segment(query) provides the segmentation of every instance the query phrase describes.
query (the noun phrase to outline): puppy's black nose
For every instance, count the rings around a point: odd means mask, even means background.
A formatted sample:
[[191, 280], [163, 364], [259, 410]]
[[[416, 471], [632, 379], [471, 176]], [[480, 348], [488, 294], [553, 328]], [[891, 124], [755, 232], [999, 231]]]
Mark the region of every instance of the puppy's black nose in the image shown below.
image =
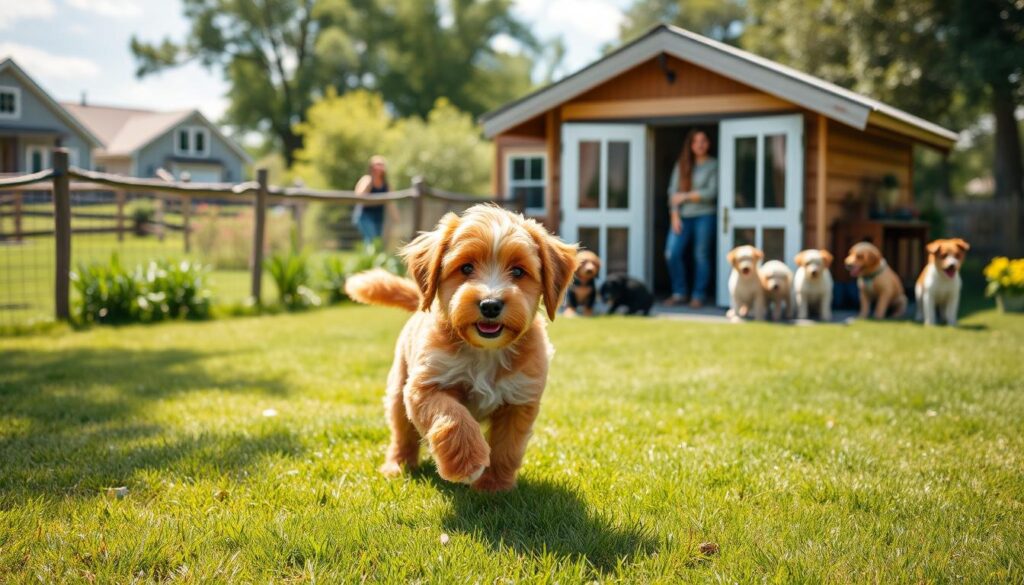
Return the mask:
[[479, 304], [479, 308], [482, 315], [486, 318], [495, 318], [499, 316], [503, 308], [504, 303], [502, 301], [495, 299], [484, 299]]

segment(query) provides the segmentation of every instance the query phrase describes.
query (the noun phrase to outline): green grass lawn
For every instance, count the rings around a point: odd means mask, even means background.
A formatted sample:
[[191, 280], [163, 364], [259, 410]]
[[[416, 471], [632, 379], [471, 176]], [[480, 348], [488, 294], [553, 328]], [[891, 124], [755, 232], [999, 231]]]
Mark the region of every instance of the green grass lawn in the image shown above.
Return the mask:
[[[1021, 582], [1024, 578], [1024, 318], [977, 312], [959, 329], [927, 329], [908, 323], [800, 327], [749, 324], [737, 326], [623, 318], [557, 321], [551, 328], [557, 352], [544, 402], [516, 492], [485, 496], [439, 480], [431, 465], [410, 478], [388, 481], [377, 473], [387, 439], [380, 398], [394, 340], [406, 315], [394, 310], [343, 307], [302, 314], [45, 334], [0, 340], [0, 582], [238, 581], [543, 582], [614, 581], [627, 582]], [[721, 552], [707, 557], [698, 551], [702, 542], [716, 542]], [[107, 493], [120, 485], [128, 489], [123, 499]]]

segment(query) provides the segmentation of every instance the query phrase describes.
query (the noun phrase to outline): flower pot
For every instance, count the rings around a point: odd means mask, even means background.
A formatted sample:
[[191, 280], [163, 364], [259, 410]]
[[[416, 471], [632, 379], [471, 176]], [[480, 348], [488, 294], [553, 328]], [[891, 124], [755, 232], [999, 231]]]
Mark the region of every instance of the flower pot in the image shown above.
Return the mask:
[[1011, 295], [1003, 293], [999, 293], [996, 297], [998, 307], [1001, 312], [1006, 313], [1020, 313], [1024, 312], [1024, 295]]

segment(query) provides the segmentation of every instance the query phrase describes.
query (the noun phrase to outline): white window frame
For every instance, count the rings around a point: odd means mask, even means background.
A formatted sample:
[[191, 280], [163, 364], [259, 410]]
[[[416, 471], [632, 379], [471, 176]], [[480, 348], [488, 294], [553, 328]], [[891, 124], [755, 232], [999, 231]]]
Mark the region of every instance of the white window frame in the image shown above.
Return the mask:
[[0, 92], [4, 92], [11, 93], [14, 97], [14, 112], [0, 112], [0, 119], [20, 119], [22, 108], [21, 88], [14, 86], [0, 86]]
[[47, 146], [39, 144], [29, 144], [25, 146], [25, 168], [26, 172], [34, 172], [31, 166], [33, 154], [37, 151], [41, 153], [41, 170], [51, 168], [50, 157], [50, 151]]
[[[201, 126], [182, 126], [175, 129], [173, 137], [175, 155], [182, 156], [187, 156], [197, 158], [209, 158], [211, 149], [210, 144], [210, 140], [211, 134], [208, 128]], [[186, 132], [188, 137], [188, 149], [181, 149], [180, 140], [182, 132]], [[200, 152], [196, 150], [196, 136], [203, 135], [204, 150]]]
[[[543, 191], [543, 207], [528, 207], [524, 209], [524, 214], [528, 216], [544, 216], [547, 212], [548, 186], [547, 181], [549, 169], [549, 163], [546, 151], [540, 150], [510, 150], [505, 152], [504, 158], [505, 174], [505, 199], [513, 199], [514, 187], [541, 187]], [[513, 180], [513, 160], [518, 158], [525, 159], [541, 158], [543, 164], [542, 175], [541, 179]]]

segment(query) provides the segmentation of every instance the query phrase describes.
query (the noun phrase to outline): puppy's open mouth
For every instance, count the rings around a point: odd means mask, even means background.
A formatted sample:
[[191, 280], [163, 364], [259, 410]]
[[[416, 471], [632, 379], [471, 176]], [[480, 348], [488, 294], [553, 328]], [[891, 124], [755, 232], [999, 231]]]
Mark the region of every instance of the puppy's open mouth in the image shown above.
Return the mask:
[[949, 267], [944, 270], [944, 271], [947, 275], [947, 276], [951, 278], [955, 276], [957, 271], [956, 267]]
[[497, 323], [480, 321], [476, 323], [476, 328], [479, 335], [485, 338], [497, 338], [502, 332], [504, 327], [501, 323]]
[[852, 265], [848, 265], [848, 270], [851, 276], [856, 277], [858, 276], [861, 271], [861, 267], [860, 266]]

